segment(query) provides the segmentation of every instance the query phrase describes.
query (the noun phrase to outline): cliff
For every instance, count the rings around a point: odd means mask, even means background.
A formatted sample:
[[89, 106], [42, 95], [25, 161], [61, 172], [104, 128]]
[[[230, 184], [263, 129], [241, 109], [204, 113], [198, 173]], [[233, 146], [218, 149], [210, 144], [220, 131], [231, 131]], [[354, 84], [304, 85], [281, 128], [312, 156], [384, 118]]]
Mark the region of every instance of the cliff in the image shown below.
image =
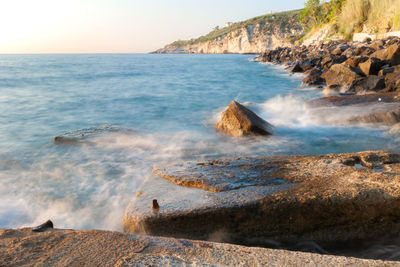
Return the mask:
[[298, 20], [298, 16], [299, 10], [270, 14], [253, 18], [242, 22], [233, 23], [232, 25], [220, 29], [218, 28], [206, 35], [196, 39], [181, 41], [177, 41], [164, 47], [153, 53], [259, 53], [263, 52], [268, 48], [272, 49], [281, 46], [286, 46], [291, 45], [293, 41], [303, 34], [304, 30]]

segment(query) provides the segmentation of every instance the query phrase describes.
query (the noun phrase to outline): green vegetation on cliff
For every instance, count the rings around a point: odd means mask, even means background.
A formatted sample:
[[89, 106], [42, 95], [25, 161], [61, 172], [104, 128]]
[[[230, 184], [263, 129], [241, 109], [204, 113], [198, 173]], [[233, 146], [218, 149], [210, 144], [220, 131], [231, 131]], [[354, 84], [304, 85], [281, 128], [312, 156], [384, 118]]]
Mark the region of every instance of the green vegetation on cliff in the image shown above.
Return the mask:
[[400, 0], [347, 0], [344, 4], [340, 15], [338, 16], [337, 23], [339, 31], [347, 37], [349, 37], [356, 32], [360, 32], [364, 30], [371, 33], [379, 33], [391, 31], [400, 30]]
[[217, 39], [217, 38], [251, 24], [266, 24], [268, 23], [278, 25], [283, 29], [290, 23], [291, 19], [297, 18], [301, 10], [293, 10], [291, 11], [281, 12], [268, 14], [252, 18], [245, 21], [233, 23], [232, 25], [226, 27], [220, 28], [217, 27], [212, 31], [206, 35], [200, 37], [195, 39], [187, 40], [179, 40], [172, 43], [166, 47], [181, 47], [187, 45], [191, 45], [208, 41]]
[[354, 33], [365, 31], [369, 33], [380, 33], [397, 30], [400, 30], [400, 0], [333, 0], [329, 1], [309, 0], [305, 3], [305, 7], [301, 12], [299, 16], [299, 21], [304, 25], [306, 29], [315, 29], [326, 23], [331, 23], [333, 27], [333, 33], [338, 33], [349, 39], [351, 38]]

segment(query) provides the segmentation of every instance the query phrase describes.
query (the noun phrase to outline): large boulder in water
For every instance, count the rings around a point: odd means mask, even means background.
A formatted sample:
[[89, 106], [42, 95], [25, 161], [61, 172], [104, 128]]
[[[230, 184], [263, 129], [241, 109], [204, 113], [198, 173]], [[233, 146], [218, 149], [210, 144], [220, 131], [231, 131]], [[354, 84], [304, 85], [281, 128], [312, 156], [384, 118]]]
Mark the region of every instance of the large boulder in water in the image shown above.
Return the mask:
[[229, 105], [227, 110], [223, 113], [220, 121], [216, 125], [216, 129], [217, 129], [235, 137], [246, 135], [272, 135], [272, 127], [269, 123], [262, 119], [253, 112], [242, 105], [236, 101], [232, 101]]

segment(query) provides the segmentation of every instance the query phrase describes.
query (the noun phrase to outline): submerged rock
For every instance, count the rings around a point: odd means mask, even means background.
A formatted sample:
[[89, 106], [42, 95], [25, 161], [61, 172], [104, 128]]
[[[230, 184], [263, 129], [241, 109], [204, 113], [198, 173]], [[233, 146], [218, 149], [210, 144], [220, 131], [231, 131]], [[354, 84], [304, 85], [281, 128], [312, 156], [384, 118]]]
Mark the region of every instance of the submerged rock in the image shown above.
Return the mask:
[[[400, 155], [378, 151], [347, 154], [337, 154], [318, 156], [286, 156], [228, 159], [209, 162], [186, 163], [157, 169], [143, 184], [139, 190], [144, 193], [133, 199], [126, 210], [123, 222], [124, 231], [128, 233], [143, 233], [206, 240], [218, 232], [231, 242], [245, 244], [256, 238], [292, 244], [308, 241], [313, 241], [325, 248], [357, 240], [365, 240], [399, 233], [400, 201]], [[159, 199], [162, 205], [157, 215], [148, 208], [153, 198]]]
[[216, 125], [216, 129], [226, 133], [235, 137], [246, 135], [272, 135], [272, 126], [267, 122], [262, 119], [253, 112], [242, 105], [236, 101], [232, 101], [229, 105], [227, 110], [222, 113], [221, 119]]
[[62, 145], [90, 143], [88, 140], [101, 134], [112, 132], [119, 132], [119, 131], [123, 132], [125, 130], [122, 128], [118, 127], [106, 124], [107, 125], [101, 125], [93, 127], [85, 128], [73, 131], [71, 131], [55, 137], [54, 138], [53, 140], [55, 144], [64, 144]]

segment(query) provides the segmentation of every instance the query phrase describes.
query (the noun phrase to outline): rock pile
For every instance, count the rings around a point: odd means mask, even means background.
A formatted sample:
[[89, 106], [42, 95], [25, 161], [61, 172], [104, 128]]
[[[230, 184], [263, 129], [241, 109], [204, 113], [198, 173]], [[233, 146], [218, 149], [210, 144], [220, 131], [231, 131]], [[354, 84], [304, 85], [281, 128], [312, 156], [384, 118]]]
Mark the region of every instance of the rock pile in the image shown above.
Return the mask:
[[308, 75], [303, 81], [303, 85], [323, 85], [325, 82], [329, 90], [333, 90], [351, 94], [362, 94], [374, 92], [400, 92], [400, 38], [396, 37], [390, 37], [382, 40], [359, 42], [333, 41], [307, 46], [283, 47], [273, 50], [268, 50], [259, 56], [259, 60], [265, 62], [280, 63], [284, 63], [288, 64], [288, 70], [292, 72], [300, 72]]

